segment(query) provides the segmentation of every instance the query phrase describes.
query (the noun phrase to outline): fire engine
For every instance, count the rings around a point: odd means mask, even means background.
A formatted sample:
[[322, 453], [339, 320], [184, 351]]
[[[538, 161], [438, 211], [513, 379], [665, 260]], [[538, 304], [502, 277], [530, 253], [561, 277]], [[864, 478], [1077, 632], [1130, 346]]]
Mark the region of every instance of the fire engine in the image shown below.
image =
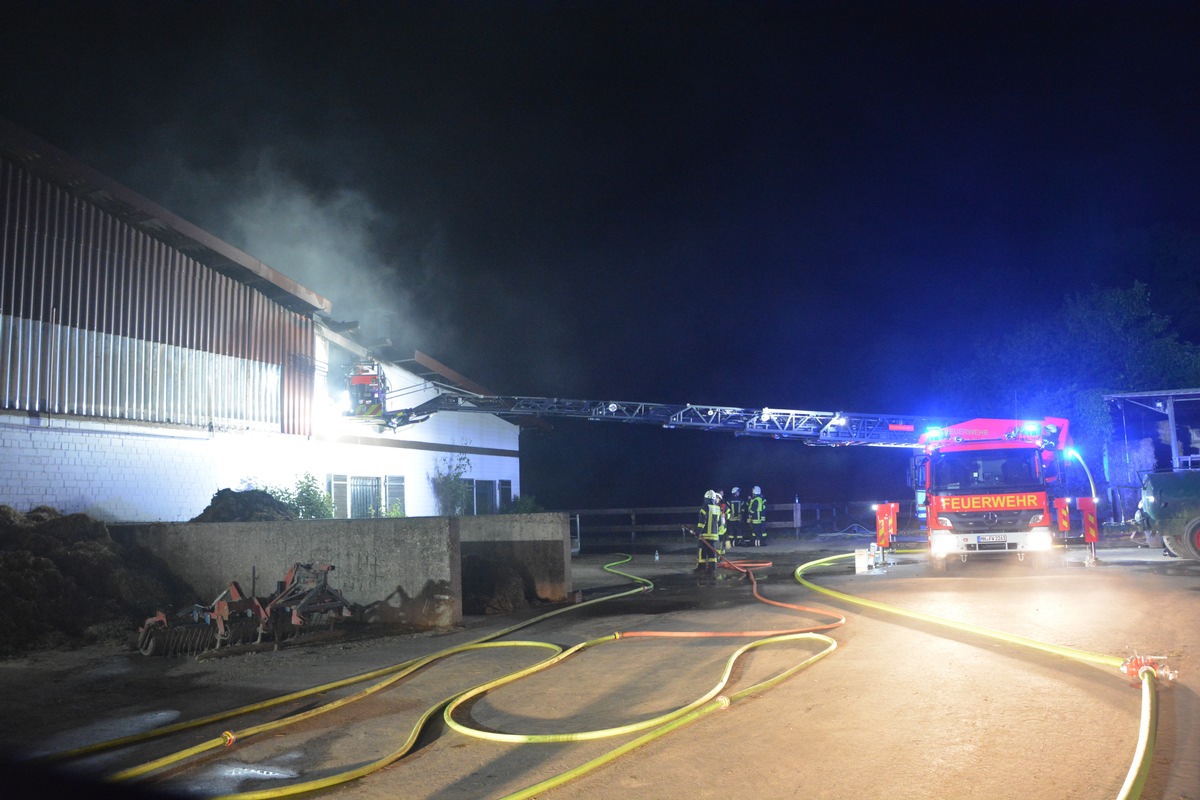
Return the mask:
[[1065, 473], [1070, 443], [1067, 419], [1048, 417], [1042, 420], [975, 419], [929, 430], [918, 439], [924, 453], [913, 460], [912, 481], [919, 505], [925, 508], [932, 568], [942, 572], [955, 557], [964, 562], [971, 556], [1014, 554], [1023, 561], [1028, 554], [1043, 563], [1054, 546], [1054, 510], [1060, 510], [1061, 523], [1065, 523]]
[[[810, 445], [841, 446], [856, 445], [910, 448], [922, 453], [913, 460], [911, 483], [916, 492], [917, 516], [925, 518], [933, 569], [944, 572], [949, 560], [977, 555], [1014, 554], [1023, 561], [1028, 554], [1043, 561], [1055, 546], [1053, 526], [1068, 531], [1066, 471], [1070, 442], [1067, 419], [1048, 417], [1040, 421], [982, 418], [946, 425], [944, 421], [908, 415], [872, 414], [822, 411], [485, 395], [439, 386], [437, 395], [413, 408], [390, 410], [386, 394], [378, 405], [357, 399], [352, 415], [391, 430], [420, 422], [441, 411], [489, 413], [504, 417], [577, 417], [591, 420], [657, 424], [665, 428], [688, 428], [797, 441]], [[382, 373], [380, 366], [360, 363], [353, 377], [373, 399], [371, 376]], [[1077, 505], [1095, 532], [1094, 497], [1080, 498]], [[898, 503], [884, 503], [887, 530], [894, 532]]]

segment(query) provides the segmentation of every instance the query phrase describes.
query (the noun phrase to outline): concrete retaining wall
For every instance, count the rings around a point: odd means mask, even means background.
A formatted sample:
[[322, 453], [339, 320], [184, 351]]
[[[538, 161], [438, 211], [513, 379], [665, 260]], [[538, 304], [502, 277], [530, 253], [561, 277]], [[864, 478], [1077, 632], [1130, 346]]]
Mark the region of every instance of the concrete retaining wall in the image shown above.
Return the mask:
[[172, 523], [109, 528], [114, 537], [129, 536], [165, 561], [169, 568], [195, 588], [205, 603], [215, 598], [234, 580], [244, 591], [269, 596], [294, 562], [333, 564], [329, 583], [350, 601], [365, 606], [382, 601], [386, 602], [385, 616], [425, 628], [452, 626], [461, 623], [461, 572], [457, 520], [450, 517], [348, 520], [306, 520], [282, 522]]
[[165, 561], [169, 569], [195, 587], [202, 602], [212, 602], [233, 580], [259, 596], [270, 595], [293, 563], [333, 564], [329, 582], [352, 602], [367, 606], [374, 604], [378, 616], [423, 628], [450, 627], [462, 622], [462, 559], [464, 552], [513, 563], [543, 601], [562, 602], [571, 595], [569, 522], [565, 513], [448, 518], [444, 517], [218, 523], [159, 523], [143, 525], [108, 526], [113, 536], [140, 544]]
[[569, 515], [563, 512], [516, 515], [486, 515], [459, 518], [461, 552], [464, 557], [477, 556], [494, 561], [512, 563], [526, 582], [526, 588], [533, 591], [540, 600], [551, 602], [566, 601], [572, 592], [570, 576], [571, 545]]

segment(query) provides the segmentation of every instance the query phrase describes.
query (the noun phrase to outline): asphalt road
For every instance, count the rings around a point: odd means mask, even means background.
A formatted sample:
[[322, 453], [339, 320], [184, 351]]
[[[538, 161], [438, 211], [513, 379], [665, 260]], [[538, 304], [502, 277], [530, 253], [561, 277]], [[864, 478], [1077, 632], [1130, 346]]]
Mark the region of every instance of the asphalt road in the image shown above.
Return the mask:
[[[734, 651], [767, 632], [824, 625], [843, 614], [847, 623], [827, 632], [838, 648], [791, 677], [670, 732], [538, 797], [782, 798], [1117, 798], [1137, 744], [1141, 691], [1119, 671], [820, 594], [794, 580], [796, 565], [865, 544], [854, 539], [825, 539], [731, 552], [731, 557], [771, 563], [754, 568], [762, 597], [813, 611], [771, 605], [755, 598], [749, 581], [731, 569], [712, 582], [694, 577], [690, 552], [642, 556], [615, 568], [654, 582], [654, 590], [576, 606], [503, 637], [570, 647], [621, 632], [665, 632], [673, 636], [624, 637], [594, 645], [550, 668], [489, 692], [456, 713], [455, 719], [479, 730], [466, 734], [438, 722], [424, 732], [412, 751], [380, 771], [324, 793], [353, 798], [502, 798], [634, 741], [640, 733], [584, 741], [520, 743], [491, 741], [478, 735], [560, 736], [620, 726], [668, 713], [714, 688]], [[1095, 566], [1077, 548], [1046, 570], [1012, 560], [967, 563], [944, 577], [929, 573], [922, 554], [898, 554], [887, 567], [858, 575], [850, 558], [809, 574], [815, 584], [860, 598], [1102, 656], [1158, 655], [1179, 677], [1160, 682], [1158, 739], [1143, 798], [1200, 799], [1200, 706], [1196, 671], [1200, 642], [1200, 563], [1172, 559], [1122, 540], [1101, 549]], [[205, 661], [152, 659], [108, 648], [44, 654], [0, 664], [0, 695], [7, 752], [44, 753], [204, 714], [399, 663], [473, 640], [549, 610], [539, 609], [515, 617], [470, 619], [464, 628], [438, 635], [394, 636]], [[198, 797], [280, 787], [358, 767], [396, 751], [423, 710], [449, 696], [544, 659], [548, 652], [528, 645], [458, 653], [347, 709], [223, 747], [161, 772], [142, 784]], [[357, 685], [172, 738], [84, 759], [83, 768], [105, 774], [358, 691]], [[818, 653], [826, 645], [805, 637], [749, 651], [732, 665], [723, 695], [731, 696]], [[573, 581], [583, 600], [610, 596], [637, 587], [630, 579], [603, 569], [615, 557], [581, 556], [573, 561]]]

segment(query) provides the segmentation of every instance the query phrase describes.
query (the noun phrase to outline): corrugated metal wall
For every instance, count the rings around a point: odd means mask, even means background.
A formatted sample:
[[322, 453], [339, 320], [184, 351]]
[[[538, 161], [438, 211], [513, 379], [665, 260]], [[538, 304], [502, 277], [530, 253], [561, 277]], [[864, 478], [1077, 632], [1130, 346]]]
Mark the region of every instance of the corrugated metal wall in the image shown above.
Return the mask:
[[312, 431], [313, 363], [313, 321], [280, 306], [253, 289], [215, 271], [71, 193], [0, 158], [0, 407], [7, 409], [218, 427], [251, 427], [307, 435]]

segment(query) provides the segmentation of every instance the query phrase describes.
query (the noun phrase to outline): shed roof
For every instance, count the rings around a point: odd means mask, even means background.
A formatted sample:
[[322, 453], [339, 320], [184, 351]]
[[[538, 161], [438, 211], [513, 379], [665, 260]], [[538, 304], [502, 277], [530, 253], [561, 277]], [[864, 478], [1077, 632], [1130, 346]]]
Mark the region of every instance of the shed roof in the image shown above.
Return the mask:
[[63, 151], [43, 141], [4, 118], [0, 118], [0, 155], [47, 182], [96, 205], [117, 218], [218, 272], [253, 288], [280, 305], [298, 313], [309, 315], [315, 312], [329, 313], [333, 307], [331, 301], [296, 282], [266, 264], [78, 161]]

